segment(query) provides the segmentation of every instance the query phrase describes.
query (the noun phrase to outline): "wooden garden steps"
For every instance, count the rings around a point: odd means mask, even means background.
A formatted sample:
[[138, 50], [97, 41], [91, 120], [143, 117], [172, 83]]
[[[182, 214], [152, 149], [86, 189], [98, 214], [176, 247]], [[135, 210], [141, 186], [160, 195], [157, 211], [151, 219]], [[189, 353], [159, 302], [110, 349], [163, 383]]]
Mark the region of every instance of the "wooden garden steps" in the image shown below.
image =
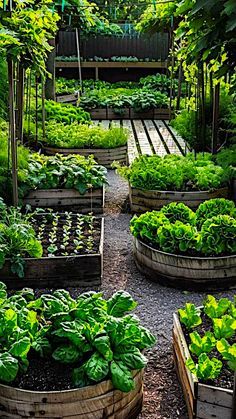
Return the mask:
[[149, 119], [143, 120], [102, 120], [100, 121], [96, 120], [92, 122], [95, 124], [101, 123], [102, 127], [109, 128], [111, 125], [116, 126], [122, 126], [129, 129], [130, 133], [128, 145], [128, 153], [129, 163], [132, 163], [136, 156], [145, 154], [150, 155], [157, 154], [161, 156], [168, 154], [184, 155], [189, 150], [186, 143], [183, 139], [170, 125], [169, 121], [159, 120], [153, 120]]

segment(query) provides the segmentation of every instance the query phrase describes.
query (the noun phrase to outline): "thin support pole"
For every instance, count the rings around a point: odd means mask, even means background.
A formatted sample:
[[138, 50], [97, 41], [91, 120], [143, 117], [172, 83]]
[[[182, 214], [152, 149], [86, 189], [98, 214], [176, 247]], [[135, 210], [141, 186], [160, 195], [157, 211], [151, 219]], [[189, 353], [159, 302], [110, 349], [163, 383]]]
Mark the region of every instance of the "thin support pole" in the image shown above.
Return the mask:
[[178, 76], [178, 89], [176, 105], [176, 110], [179, 110], [180, 108], [180, 102], [182, 90], [182, 75], [183, 71], [182, 66], [182, 61], [180, 61]]
[[81, 62], [80, 47], [79, 39], [79, 35], [78, 28], [75, 29], [76, 42], [77, 54], [78, 68], [79, 76], [79, 80], [81, 91], [81, 93], [83, 88], [82, 79]]
[[37, 146], [38, 140], [38, 78], [36, 75], [35, 82], [35, 102], [36, 100], [35, 104], [36, 108], [35, 125], [35, 142]]
[[43, 136], [43, 140], [45, 140], [46, 136], [45, 121], [46, 121], [45, 104], [45, 85], [43, 80], [42, 85], [42, 128]]
[[14, 97], [14, 65], [12, 60], [8, 60], [8, 70], [9, 92], [9, 115], [10, 135], [11, 153], [12, 169], [12, 173], [13, 195], [13, 205], [16, 206], [18, 205], [18, 190], [17, 167], [17, 148], [15, 127], [15, 120]]
[[17, 110], [16, 115], [16, 136], [19, 141], [23, 143], [23, 128], [24, 108], [24, 69], [20, 63], [19, 63], [17, 67], [17, 75], [16, 96], [16, 106]]
[[220, 92], [220, 83], [218, 83], [215, 87], [214, 93], [213, 106], [213, 113], [212, 132], [212, 154], [216, 154], [217, 152], [218, 135], [219, 123], [219, 112]]

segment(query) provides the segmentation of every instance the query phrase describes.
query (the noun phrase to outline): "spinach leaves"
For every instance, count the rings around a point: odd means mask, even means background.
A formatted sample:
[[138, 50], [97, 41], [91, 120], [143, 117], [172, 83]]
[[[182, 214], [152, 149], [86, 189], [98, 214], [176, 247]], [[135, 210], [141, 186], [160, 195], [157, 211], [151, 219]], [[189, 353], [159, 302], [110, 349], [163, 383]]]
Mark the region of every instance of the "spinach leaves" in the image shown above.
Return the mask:
[[10, 297], [7, 296], [5, 284], [0, 283], [0, 373], [1, 381], [9, 383], [13, 381], [18, 374], [26, 373], [30, 360], [30, 354], [37, 353], [39, 357], [51, 356], [55, 360], [64, 364], [72, 364], [74, 368], [71, 379], [75, 387], [81, 387], [94, 384], [106, 379], [111, 379], [115, 388], [127, 393], [134, 388], [132, 370], [139, 370], [146, 366], [147, 360], [143, 353], [144, 349], [154, 345], [156, 339], [148, 330], [141, 326], [138, 318], [129, 313], [138, 305], [126, 291], [118, 291], [110, 299], [105, 300], [100, 292], [86, 292], [74, 300], [66, 290], [57, 290], [52, 295], [44, 294], [36, 300], [32, 291], [25, 289]]

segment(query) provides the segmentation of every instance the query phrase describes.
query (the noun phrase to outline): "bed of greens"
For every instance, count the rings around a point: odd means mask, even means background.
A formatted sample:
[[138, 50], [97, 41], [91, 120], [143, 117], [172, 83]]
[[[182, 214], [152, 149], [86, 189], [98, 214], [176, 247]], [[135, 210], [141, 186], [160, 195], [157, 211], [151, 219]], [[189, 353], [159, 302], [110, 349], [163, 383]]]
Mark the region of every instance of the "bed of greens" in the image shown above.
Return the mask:
[[[134, 390], [134, 381], [132, 375], [132, 370], [139, 370], [146, 366], [147, 360], [142, 351], [154, 345], [156, 339], [147, 329], [140, 325], [139, 319], [130, 312], [136, 308], [137, 304], [126, 291], [119, 291], [106, 301], [101, 293], [97, 293], [92, 291], [82, 294], [77, 298], [72, 298], [67, 290], [57, 290], [50, 294], [43, 294], [37, 298], [32, 289], [24, 289], [8, 297], [5, 285], [0, 282], [0, 307], [1, 337], [0, 360], [0, 382], [21, 388], [37, 390], [59, 390], [82, 387], [95, 384], [111, 378], [114, 388], [127, 392]], [[57, 368], [60, 364], [64, 366], [60, 371], [61, 377], [57, 379]], [[47, 367], [42, 369], [42, 360]], [[53, 364], [53, 375], [49, 374]], [[34, 382], [34, 374], [38, 375]]]
[[231, 167], [223, 168], [214, 162], [210, 153], [200, 153], [196, 155], [190, 153], [185, 156], [179, 156], [171, 154], [160, 158], [158, 155], [148, 156], [144, 155], [136, 158], [130, 167], [118, 167], [118, 173], [130, 182], [131, 186], [147, 190], [174, 191], [200, 191], [213, 190], [227, 185], [233, 173]]
[[236, 255], [236, 210], [235, 205], [232, 201], [221, 198], [206, 201], [199, 205], [198, 209], [194, 212], [184, 204], [174, 202], [165, 206], [159, 211], [146, 212], [138, 217], [135, 214], [130, 223], [130, 229], [133, 236], [138, 238], [143, 242], [158, 250], [172, 254], [209, 257], [231, 255]]
[[75, 123], [68, 125], [54, 121], [50, 121], [47, 125], [46, 136], [46, 144], [54, 147], [67, 148], [106, 148], [111, 149], [122, 146], [127, 144], [129, 131], [125, 128], [112, 126], [110, 129], [106, 129], [99, 125], [82, 125]]
[[26, 261], [25, 258], [30, 257], [34, 258], [62, 256], [74, 256], [79, 255], [94, 254], [99, 252], [99, 248], [101, 236], [101, 220], [97, 219], [91, 215], [74, 214], [70, 212], [60, 213], [50, 210], [38, 209], [33, 212], [22, 213], [19, 208], [9, 207], [0, 199], [0, 270], [9, 258], [11, 271], [16, 274], [21, 278], [24, 278]]
[[226, 388], [233, 389], [233, 376], [236, 369], [236, 345], [235, 341], [236, 325], [236, 295], [233, 301], [227, 298], [216, 299], [213, 295], [208, 295], [203, 302], [203, 307], [200, 308], [191, 303], [186, 303], [184, 307], [178, 310], [179, 316], [191, 356], [186, 363], [187, 368], [202, 382], [209, 384]]

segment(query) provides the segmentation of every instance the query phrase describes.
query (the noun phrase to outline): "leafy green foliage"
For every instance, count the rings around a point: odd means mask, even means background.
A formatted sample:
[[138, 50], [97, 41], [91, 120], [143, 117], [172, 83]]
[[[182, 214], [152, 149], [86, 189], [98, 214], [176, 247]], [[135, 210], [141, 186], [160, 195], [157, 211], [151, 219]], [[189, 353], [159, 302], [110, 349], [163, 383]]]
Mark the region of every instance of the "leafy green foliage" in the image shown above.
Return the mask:
[[1, 76], [0, 81], [0, 118], [6, 118], [7, 114], [7, 109], [8, 93], [8, 89], [7, 70], [7, 65], [5, 57], [0, 55], [0, 72]]
[[91, 156], [87, 158], [83, 156], [77, 155], [61, 156], [63, 155], [58, 154], [54, 156], [47, 156], [36, 154], [33, 154], [29, 164], [27, 182], [27, 186], [34, 189], [43, 189], [64, 188], [69, 189], [73, 188], [79, 191], [82, 195], [91, 188], [100, 188], [106, 181], [106, 170], [103, 166], [99, 166]]
[[229, 344], [226, 339], [223, 338], [219, 341], [218, 341], [216, 345], [217, 349], [222, 356], [224, 360], [225, 360], [228, 362], [229, 368], [233, 370], [234, 371], [236, 371], [236, 343], [235, 343], [232, 345]]
[[0, 52], [4, 52], [7, 56], [16, 62], [20, 62], [26, 68], [30, 67], [38, 73], [38, 74], [45, 75], [46, 71], [46, 64], [45, 64], [48, 54], [52, 48], [49, 44], [49, 40], [53, 37], [57, 29], [57, 23], [59, 19], [58, 14], [54, 12], [46, 5], [44, 1], [39, 1], [33, 8], [31, 3], [28, 7], [22, 7], [21, 2], [15, 6], [10, 16], [3, 16], [1, 21], [0, 30]]
[[61, 123], [71, 124], [74, 122], [80, 123], [81, 124], [90, 122], [90, 115], [82, 109], [68, 104], [59, 103], [51, 100], [46, 100], [45, 103], [46, 118], [50, 121], [53, 120], [56, 122]]
[[216, 318], [212, 319], [213, 323], [214, 334], [217, 339], [226, 338], [230, 338], [235, 334], [236, 326], [236, 319], [235, 319], [229, 315], [226, 314], [220, 318]]
[[199, 155], [195, 161], [193, 154], [188, 154], [187, 156], [167, 155], [162, 158], [156, 155], [150, 156], [141, 156], [135, 159], [129, 168], [122, 167], [117, 169], [119, 174], [129, 180], [130, 184], [134, 187], [141, 188], [146, 190], [177, 191], [202, 190], [208, 190], [218, 188], [226, 184], [228, 179], [224, 171], [220, 166], [216, 166], [210, 159], [210, 157], [199, 154]]
[[138, 217], [136, 215], [131, 219], [130, 224], [130, 230], [134, 237], [139, 237], [146, 242], [155, 244], [159, 246], [160, 242], [158, 234], [157, 235], [158, 228], [164, 224], [169, 223], [168, 218], [162, 213], [157, 211], [153, 211], [142, 214]]
[[125, 129], [116, 127], [112, 127], [109, 129], [104, 129], [101, 125], [96, 126], [78, 125], [77, 123], [73, 123], [70, 125], [59, 124], [56, 122], [52, 121], [47, 124], [46, 139], [47, 144], [57, 147], [76, 148], [113, 148], [121, 146], [126, 144], [128, 139], [128, 131]]
[[189, 346], [190, 351], [194, 354], [198, 356], [199, 356], [203, 353], [209, 353], [214, 348], [216, 344], [216, 340], [214, 336], [211, 332], [207, 332], [201, 337], [197, 331], [190, 333], [191, 344]]
[[204, 311], [206, 315], [212, 319], [221, 317], [227, 312], [231, 305], [231, 302], [226, 298], [221, 298], [221, 299], [217, 301], [215, 297], [209, 294], [204, 302]]
[[135, 316], [127, 313], [134, 309], [137, 304], [126, 291], [118, 291], [108, 300], [103, 299], [102, 294], [91, 291], [80, 295], [77, 299], [73, 299], [67, 290], [57, 290], [50, 294], [43, 294], [36, 300], [33, 291], [23, 290], [8, 298], [4, 284], [0, 283], [0, 337], [1, 341], [0, 356], [1, 382], [12, 382], [18, 374], [26, 373], [32, 354], [36, 352], [40, 357], [51, 356], [58, 362], [65, 364], [73, 364], [74, 369], [71, 379], [74, 386], [79, 387], [99, 382], [106, 379], [111, 379], [115, 388], [127, 392], [134, 388], [132, 369], [142, 369], [148, 361], [140, 351], [155, 344], [155, 337], [146, 329], [140, 325], [139, 319]]
[[200, 309], [195, 306], [194, 304], [190, 303], [186, 303], [185, 306], [185, 308], [181, 309], [178, 310], [179, 315], [181, 323], [183, 323], [186, 327], [188, 329], [194, 328], [195, 327], [202, 323], [201, 314], [201, 313]]
[[217, 378], [221, 372], [222, 366], [222, 362], [219, 360], [215, 358], [211, 358], [211, 359], [204, 353], [202, 353], [198, 358], [198, 362], [196, 365], [190, 357], [186, 362], [186, 365], [193, 374], [198, 378], [204, 381]]
[[195, 227], [188, 224], [185, 224], [179, 221], [175, 221], [177, 222], [165, 224], [158, 229], [157, 234], [159, 238], [160, 247], [164, 252], [177, 254], [176, 253], [191, 251], [191, 249], [195, 249], [197, 245], [198, 235], [197, 230]]
[[[235, 209], [234, 204], [229, 201], [220, 198], [204, 202], [195, 213], [182, 203], [171, 203], [165, 206], [159, 211], [146, 212], [138, 217], [134, 216], [131, 221], [130, 226], [131, 233], [136, 237], [162, 251], [176, 254], [205, 255], [207, 256], [235, 254], [236, 250], [236, 245], [235, 241], [236, 233], [236, 219], [227, 215], [218, 215], [208, 219], [207, 217], [222, 210], [231, 212], [235, 215]], [[203, 226], [198, 230], [195, 226], [197, 218], [198, 224]], [[204, 219], [202, 225], [201, 215]]]
[[188, 207], [185, 204], [181, 203], [172, 202], [172, 203], [162, 207], [161, 212], [167, 217], [171, 224], [177, 221], [179, 221], [185, 223], [193, 224], [195, 223], [195, 219], [196, 217], [194, 211], [193, 211]]
[[234, 202], [230, 200], [222, 198], [217, 198], [215, 199], [211, 199], [204, 202], [200, 204], [196, 211], [196, 222], [198, 227], [201, 228], [202, 225], [206, 220], [211, 218], [220, 214], [223, 215], [228, 215], [234, 218], [235, 218], [236, 214], [236, 210]]
[[10, 259], [11, 267], [11, 271], [16, 274], [22, 279], [24, 276], [24, 267], [25, 263], [23, 258], [28, 256], [38, 258], [42, 256], [42, 244], [37, 240], [35, 232], [27, 216], [21, 214], [18, 209], [13, 207], [9, 208], [6, 206], [0, 198], [0, 270], [4, 265], [7, 257]]
[[236, 235], [236, 219], [227, 215], [217, 215], [205, 221], [202, 226], [200, 234], [200, 238], [199, 245], [202, 252], [207, 255], [217, 255], [234, 254], [236, 251], [236, 243], [235, 239]]

